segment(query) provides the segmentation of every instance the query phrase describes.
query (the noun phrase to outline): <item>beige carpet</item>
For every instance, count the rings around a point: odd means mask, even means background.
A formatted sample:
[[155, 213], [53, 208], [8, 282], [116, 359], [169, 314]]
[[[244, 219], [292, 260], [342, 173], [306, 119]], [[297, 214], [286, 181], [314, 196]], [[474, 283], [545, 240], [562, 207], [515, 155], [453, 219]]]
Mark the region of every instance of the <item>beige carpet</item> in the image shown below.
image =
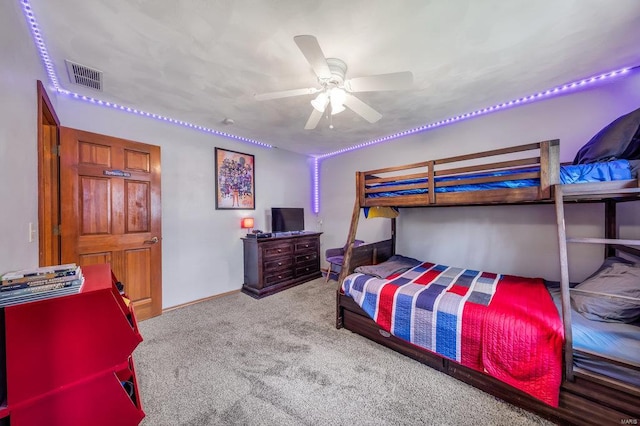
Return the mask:
[[238, 293], [174, 310], [139, 324], [144, 340], [134, 354], [143, 407], [147, 415], [143, 425], [464, 425], [537, 425], [549, 423], [538, 417], [348, 331], [335, 329], [335, 280], [325, 284], [321, 278], [260, 300]]

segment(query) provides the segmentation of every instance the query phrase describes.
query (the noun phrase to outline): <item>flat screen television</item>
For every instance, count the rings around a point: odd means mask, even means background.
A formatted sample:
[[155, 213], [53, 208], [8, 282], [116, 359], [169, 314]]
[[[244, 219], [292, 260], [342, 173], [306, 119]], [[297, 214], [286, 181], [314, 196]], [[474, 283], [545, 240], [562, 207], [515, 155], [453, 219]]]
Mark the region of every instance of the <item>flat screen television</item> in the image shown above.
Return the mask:
[[304, 208], [277, 208], [275, 207], [271, 209], [272, 223], [272, 232], [297, 232], [304, 231]]

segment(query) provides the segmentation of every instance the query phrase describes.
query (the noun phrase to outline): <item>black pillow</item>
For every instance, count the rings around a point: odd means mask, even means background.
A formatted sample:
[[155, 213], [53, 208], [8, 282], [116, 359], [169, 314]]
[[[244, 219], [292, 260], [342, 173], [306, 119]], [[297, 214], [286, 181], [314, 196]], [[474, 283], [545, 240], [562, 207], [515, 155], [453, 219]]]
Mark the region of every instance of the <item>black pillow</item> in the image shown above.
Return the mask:
[[599, 132], [586, 144], [579, 150], [573, 162], [573, 165], [620, 159], [625, 159], [629, 160], [640, 159], [640, 108], [620, 117], [608, 125]]

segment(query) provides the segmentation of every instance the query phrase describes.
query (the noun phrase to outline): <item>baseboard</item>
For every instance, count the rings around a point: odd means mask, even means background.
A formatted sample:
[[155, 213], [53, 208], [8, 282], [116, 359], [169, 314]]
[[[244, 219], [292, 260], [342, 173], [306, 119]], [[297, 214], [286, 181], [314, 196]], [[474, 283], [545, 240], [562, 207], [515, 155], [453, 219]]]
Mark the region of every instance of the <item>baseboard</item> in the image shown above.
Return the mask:
[[182, 304], [166, 308], [161, 311], [164, 313], [177, 309], [186, 307], [195, 304], [218, 298], [241, 292], [239, 289], [223, 293], [192, 301]]

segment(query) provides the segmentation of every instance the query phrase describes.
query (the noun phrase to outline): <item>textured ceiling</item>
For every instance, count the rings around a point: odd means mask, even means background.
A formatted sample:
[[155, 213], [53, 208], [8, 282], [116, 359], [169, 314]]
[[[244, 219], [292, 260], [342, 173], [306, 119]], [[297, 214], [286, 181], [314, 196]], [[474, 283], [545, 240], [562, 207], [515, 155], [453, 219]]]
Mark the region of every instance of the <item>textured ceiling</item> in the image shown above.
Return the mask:
[[[623, 67], [640, 65], [640, 0], [399, 0], [285, 0], [275, 1], [233, 0], [55, 0], [30, 0], [62, 87], [71, 91], [264, 142], [291, 151], [315, 156], [543, 90], [571, 81]], [[349, 109], [333, 117], [333, 130], [324, 118], [314, 130], [302, 129], [312, 110], [310, 95], [264, 101], [255, 100], [253, 94], [318, 86], [315, 74], [292, 38], [302, 33], [316, 36], [325, 56], [343, 59], [348, 65], [347, 78], [409, 70], [415, 76], [412, 90], [357, 93], [358, 97], [384, 115], [372, 125]], [[104, 92], [100, 92], [69, 83], [63, 60], [67, 59], [104, 72]], [[224, 118], [233, 118], [234, 125], [223, 125]]]

